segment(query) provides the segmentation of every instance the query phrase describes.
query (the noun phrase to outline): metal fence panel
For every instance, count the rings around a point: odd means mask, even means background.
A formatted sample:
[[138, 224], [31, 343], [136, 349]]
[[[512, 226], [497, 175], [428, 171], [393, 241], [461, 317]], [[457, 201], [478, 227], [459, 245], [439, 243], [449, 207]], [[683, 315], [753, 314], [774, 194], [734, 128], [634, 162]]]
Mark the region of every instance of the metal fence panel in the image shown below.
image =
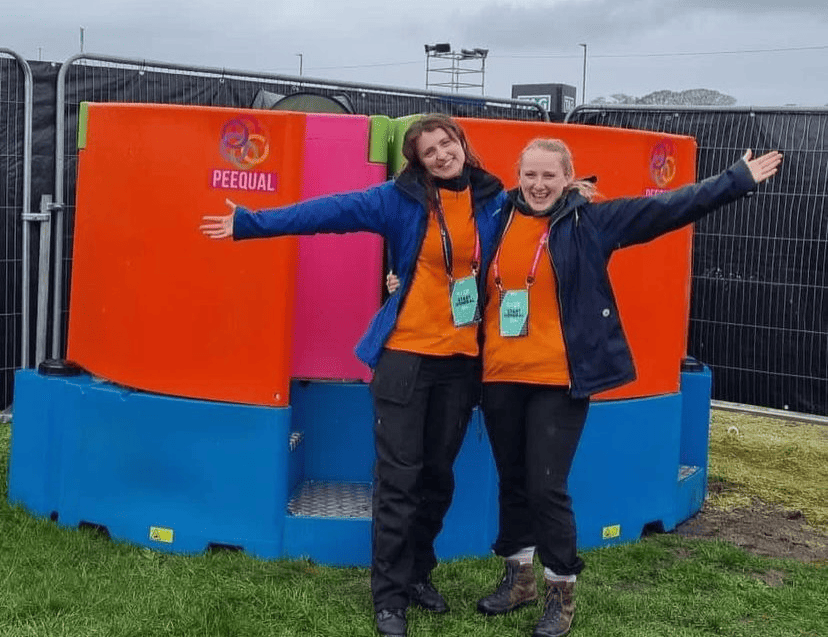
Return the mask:
[[28, 311], [28, 270], [24, 266], [28, 242], [27, 223], [22, 217], [30, 211], [31, 121], [32, 96], [31, 73], [24, 59], [9, 49], [0, 49], [0, 225], [0, 334], [0, 412], [7, 414], [13, 398], [12, 387], [14, 370], [23, 364], [24, 350], [22, 343], [28, 341], [27, 323], [24, 319], [24, 310]]
[[575, 108], [566, 121], [692, 135], [698, 140], [698, 180], [723, 171], [749, 147], [758, 153], [777, 148], [785, 154], [781, 172], [754, 194], [714, 213], [695, 224], [689, 345], [688, 353], [709, 365], [714, 373], [714, 399], [818, 415], [828, 415], [828, 215], [826, 200], [828, 196], [828, 109], [770, 108], [766, 109], [586, 106]]
[[356, 113], [367, 115], [381, 114], [396, 117], [422, 112], [442, 112], [456, 116], [527, 120], [543, 120], [549, 117], [542, 107], [527, 101], [450, 94], [322, 80], [313, 78], [264, 74], [183, 66], [165, 63], [130, 60], [103, 56], [79, 55], [65, 61], [58, 78], [58, 145], [56, 163], [56, 202], [63, 207], [56, 217], [54, 261], [59, 267], [53, 290], [53, 315], [50, 333], [52, 358], [60, 358], [64, 355], [68, 320], [68, 295], [71, 266], [77, 161], [76, 131], [78, 107], [82, 101], [178, 104], [250, 108], [261, 91], [279, 95], [290, 95], [303, 92], [346, 98]]

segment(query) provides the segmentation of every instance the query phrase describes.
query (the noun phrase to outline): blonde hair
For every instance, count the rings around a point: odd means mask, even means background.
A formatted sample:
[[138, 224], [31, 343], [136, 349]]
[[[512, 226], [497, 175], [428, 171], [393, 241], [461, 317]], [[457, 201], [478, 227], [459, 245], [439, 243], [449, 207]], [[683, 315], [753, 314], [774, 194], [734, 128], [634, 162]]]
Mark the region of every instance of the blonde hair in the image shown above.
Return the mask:
[[585, 179], [574, 179], [574, 166], [572, 153], [566, 143], [559, 139], [547, 138], [535, 138], [528, 143], [521, 152], [518, 158], [517, 165], [518, 175], [525, 155], [529, 150], [538, 149], [552, 153], [556, 153], [560, 156], [561, 164], [566, 178], [570, 182], [564, 191], [575, 190], [590, 201], [597, 196], [598, 192], [593, 181]]

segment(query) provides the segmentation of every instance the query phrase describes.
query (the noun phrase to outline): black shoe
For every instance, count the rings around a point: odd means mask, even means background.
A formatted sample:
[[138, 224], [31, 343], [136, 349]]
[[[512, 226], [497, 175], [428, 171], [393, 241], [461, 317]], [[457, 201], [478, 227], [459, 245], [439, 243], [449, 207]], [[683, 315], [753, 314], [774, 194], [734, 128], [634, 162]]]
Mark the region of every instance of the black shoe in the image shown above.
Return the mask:
[[397, 608], [393, 609], [382, 609], [376, 613], [377, 632], [384, 637], [405, 637], [406, 633], [406, 620], [405, 609]]
[[409, 598], [410, 602], [428, 611], [436, 613], [444, 613], [448, 611], [448, 607], [446, 602], [442, 595], [437, 591], [429, 579], [410, 585], [409, 590]]

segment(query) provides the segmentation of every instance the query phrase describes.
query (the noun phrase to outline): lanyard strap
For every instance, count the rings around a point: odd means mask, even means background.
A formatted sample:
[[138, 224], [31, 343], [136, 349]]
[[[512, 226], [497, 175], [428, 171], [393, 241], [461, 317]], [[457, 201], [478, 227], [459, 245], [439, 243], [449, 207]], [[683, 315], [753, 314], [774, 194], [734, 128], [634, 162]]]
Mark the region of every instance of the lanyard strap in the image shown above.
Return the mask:
[[[497, 250], [492, 264], [495, 284], [499, 291], [503, 292], [502, 282], [499, 269], [499, 261], [502, 248], [506, 235], [513, 220], [515, 214], [513, 209]], [[534, 257], [531, 268], [526, 278], [526, 288], [529, 289], [535, 280], [535, 276], [541, 253], [549, 235], [548, 227], [539, 241]]]
[[[452, 244], [445, 218], [441, 202], [438, 196], [435, 213], [439, 225], [440, 231], [442, 250], [446, 272], [450, 282], [454, 281], [453, 272], [453, 255]], [[481, 249], [476, 220], [473, 216], [475, 242], [474, 251], [471, 262], [471, 270], [473, 276], [477, 276], [480, 266], [480, 255]]]

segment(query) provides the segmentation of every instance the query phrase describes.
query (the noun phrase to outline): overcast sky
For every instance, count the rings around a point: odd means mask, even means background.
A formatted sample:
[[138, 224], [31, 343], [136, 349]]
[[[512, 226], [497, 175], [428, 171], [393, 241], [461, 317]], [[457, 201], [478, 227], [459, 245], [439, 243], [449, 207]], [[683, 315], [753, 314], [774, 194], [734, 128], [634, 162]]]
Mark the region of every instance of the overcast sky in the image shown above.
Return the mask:
[[733, 96], [741, 106], [828, 105], [828, 5], [822, 0], [428, 0], [400, 3], [389, 0], [269, 0], [201, 0], [0, 0], [0, 45], [28, 58], [61, 62], [80, 51], [80, 27], [84, 28], [84, 52], [195, 65], [299, 75], [300, 56], [306, 76], [424, 89], [426, 80], [424, 45], [447, 41], [455, 48], [486, 48], [485, 94], [510, 98], [512, 83], [564, 83], [576, 86], [580, 104], [584, 49], [578, 44], [587, 43], [586, 101], [619, 93], [641, 96], [656, 90], [712, 89]]

